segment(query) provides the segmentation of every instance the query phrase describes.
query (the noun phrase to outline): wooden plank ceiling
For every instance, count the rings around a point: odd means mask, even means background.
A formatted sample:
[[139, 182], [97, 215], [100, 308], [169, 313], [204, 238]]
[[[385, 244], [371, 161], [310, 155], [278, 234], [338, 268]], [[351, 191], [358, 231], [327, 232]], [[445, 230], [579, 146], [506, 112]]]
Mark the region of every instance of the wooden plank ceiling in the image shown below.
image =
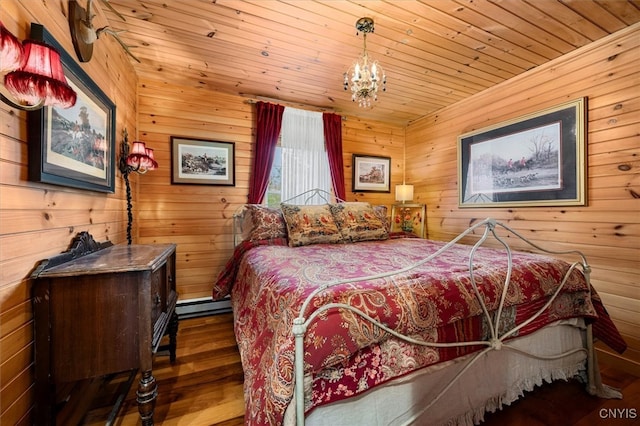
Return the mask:
[[[125, 30], [119, 36], [141, 62], [132, 61], [138, 74], [171, 83], [298, 106], [305, 106], [392, 123], [403, 124], [440, 109], [640, 21], [640, 0], [456, 0], [390, 1], [232, 0], [103, 0], [95, 3], [101, 9], [95, 26], [108, 25], [114, 30]], [[370, 109], [358, 107], [343, 88], [343, 74], [363, 50], [363, 35], [356, 35], [355, 22], [362, 17], [372, 17], [375, 22], [375, 32], [367, 36], [367, 48], [370, 56], [379, 61], [387, 74], [387, 89]], [[109, 9], [107, 2], [121, 17]]]

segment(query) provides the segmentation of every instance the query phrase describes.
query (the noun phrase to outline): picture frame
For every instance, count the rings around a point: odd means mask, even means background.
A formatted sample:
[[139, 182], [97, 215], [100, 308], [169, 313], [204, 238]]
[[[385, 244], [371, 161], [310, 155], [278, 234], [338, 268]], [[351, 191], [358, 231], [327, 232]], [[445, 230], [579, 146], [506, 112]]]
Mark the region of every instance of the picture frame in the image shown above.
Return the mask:
[[352, 192], [369, 192], [390, 193], [390, 188], [391, 157], [372, 156], [370, 155], [352, 154]]
[[115, 130], [116, 122], [115, 105], [42, 25], [32, 23], [30, 37], [35, 40], [42, 41], [52, 46], [59, 52], [67, 82], [77, 92], [77, 101], [73, 107], [66, 109], [54, 106], [47, 106], [34, 111], [29, 111], [27, 115], [29, 147], [29, 180], [33, 181], [100, 192], [115, 193]]
[[415, 235], [421, 238], [427, 238], [426, 223], [426, 204], [408, 203], [398, 203], [392, 205], [391, 216], [391, 225], [390, 232], [407, 232]]
[[586, 110], [587, 97], [581, 98], [459, 136], [458, 141], [459, 208], [489, 207], [581, 206], [586, 205]]
[[235, 186], [235, 143], [183, 137], [171, 136], [172, 170], [172, 184], [195, 184], [206, 185]]

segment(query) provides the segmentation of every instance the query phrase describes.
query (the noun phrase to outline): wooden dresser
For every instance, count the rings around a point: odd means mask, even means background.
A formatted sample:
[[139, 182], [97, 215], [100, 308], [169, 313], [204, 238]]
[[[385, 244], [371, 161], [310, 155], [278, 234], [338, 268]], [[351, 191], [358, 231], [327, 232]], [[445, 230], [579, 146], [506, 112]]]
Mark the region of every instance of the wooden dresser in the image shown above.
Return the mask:
[[132, 381], [137, 370], [141, 372], [137, 390], [137, 401], [143, 425], [153, 425], [153, 414], [157, 392], [156, 381], [152, 373], [152, 359], [164, 334], [168, 332], [170, 336], [169, 350], [171, 361], [175, 360], [177, 321], [175, 310], [177, 298], [175, 276], [175, 244], [141, 245], [112, 245], [108, 243], [96, 243], [88, 233], [79, 233], [70, 250], [60, 255], [42, 262], [32, 274], [35, 336], [35, 389], [36, 393], [35, 424], [54, 424], [69, 396], [63, 391], [72, 383], [130, 371]]

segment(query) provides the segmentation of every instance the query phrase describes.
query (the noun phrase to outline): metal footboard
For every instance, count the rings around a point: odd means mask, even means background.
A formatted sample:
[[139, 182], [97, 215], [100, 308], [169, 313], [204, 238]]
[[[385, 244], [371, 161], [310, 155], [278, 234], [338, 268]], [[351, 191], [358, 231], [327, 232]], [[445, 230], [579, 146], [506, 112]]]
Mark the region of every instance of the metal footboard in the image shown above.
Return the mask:
[[[301, 308], [299, 315], [293, 322], [293, 333], [295, 337], [295, 389], [296, 419], [297, 425], [304, 426], [304, 338], [308, 327], [318, 316], [327, 311], [335, 309], [349, 310], [394, 336], [413, 344], [439, 348], [479, 345], [486, 347], [472, 356], [451, 382], [442, 388], [438, 395], [423, 408], [422, 413], [432, 407], [451, 386], [461, 376], [485, 353], [495, 350], [512, 350], [528, 356], [543, 359], [557, 359], [579, 352], [587, 352], [588, 380], [587, 391], [591, 394], [611, 398], [621, 398], [621, 394], [601, 383], [593, 346], [591, 325], [587, 326], [587, 347], [574, 349], [563, 353], [551, 356], [540, 356], [519, 350], [510, 346], [507, 339], [539, 317], [553, 302], [560, 293], [573, 270], [578, 269], [585, 277], [590, 288], [590, 268], [584, 255], [578, 250], [558, 251], [548, 250], [537, 245], [507, 226], [491, 218], [487, 218], [467, 229], [434, 253], [410, 266], [391, 272], [330, 282], [323, 284], [307, 297]], [[470, 281], [487, 323], [490, 329], [490, 336], [488, 340], [450, 343], [435, 343], [404, 336], [356, 308], [342, 303], [329, 303], [320, 307], [307, 316], [307, 310], [315, 297], [327, 289], [342, 284], [384, 278], [407, 272], [436, 258], [462, 239], [480, 228], [485, 228], [481, 238], [472, 246], [469, 257]], [[578, 256], [580, 260], [572, 264], [558, 287], [546, 304], [523, 323], [501, 332], [499, 328], [512, 271], [512, 253], [510, 247], [496, 232], [496, 228], [503, 228], [539, 251], [550, 254], [561, 255], [569, 254]], [[506, 249], [508, 268], [498, 307], [493, 318], [489, 312], [474, 279], [473, 265], [475, 252], [491, 235]]]

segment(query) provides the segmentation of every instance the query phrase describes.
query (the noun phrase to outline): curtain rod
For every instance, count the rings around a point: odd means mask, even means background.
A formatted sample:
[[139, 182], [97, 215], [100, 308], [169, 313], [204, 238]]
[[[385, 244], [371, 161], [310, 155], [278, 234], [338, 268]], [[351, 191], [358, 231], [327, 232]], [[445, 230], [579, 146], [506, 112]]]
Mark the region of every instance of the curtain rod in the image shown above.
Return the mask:
[[294, 107], [301, 109], [322, 112], [328, 112], [336, 114], [341, 116], [344, 121], [346, 117], [336, 113], [334, 108], [326, 107], [321, 107], [294, 102], [283, 101], [283, 100], [261, 96], [248, 95], [244, 94], [239, 94], [243, 97], [247, 98], [243, 103], [250, 104], [254, 104], [260, 101], [266, 102], [277, 103], [285, 106]]

